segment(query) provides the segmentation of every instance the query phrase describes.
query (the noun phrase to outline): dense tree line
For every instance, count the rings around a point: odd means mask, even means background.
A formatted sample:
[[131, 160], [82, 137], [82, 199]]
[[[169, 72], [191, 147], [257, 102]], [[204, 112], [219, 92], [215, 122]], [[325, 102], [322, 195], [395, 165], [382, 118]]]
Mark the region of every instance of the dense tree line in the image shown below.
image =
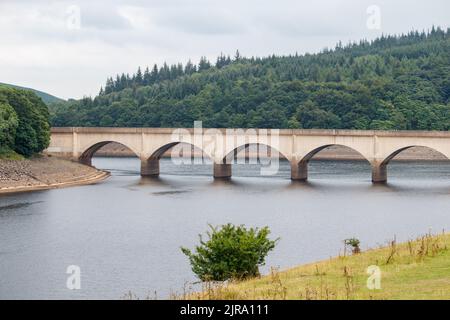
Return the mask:
[[205, 127], [323, 128], [450, 130], [450, 31], [434, 28], [429, 32], [413, 32], [399, 36], [383, 36], [373, 41], [362, 41], [345, 45], [339, 44], [333, 49], [326, 49], [317, 54], [244, 58], [237, 52], [234, 57], [220, 55], [214, 64], [203, 57], [197, 66], [191, 63], [149, 68], [142, 72], [140, 67], [132, 76], [122, 74], [108, 80], [106, 85], [95, 98], [87, 98], [51, 105], [52, 121], [54, 126], [112, 126], [191, 127], [194, 120], [202, 120]]
[[33, 154], [41, 151], [48, 147], [50, 138], [50, 132], [49, 113], [47, 107], [41, 99], [34, 93], [28, 90], [22, 90], [4, 86], [0, 86], [0, 150], [3, 154], [6, 151], [11, 150], [25, 156], [29, 156]]

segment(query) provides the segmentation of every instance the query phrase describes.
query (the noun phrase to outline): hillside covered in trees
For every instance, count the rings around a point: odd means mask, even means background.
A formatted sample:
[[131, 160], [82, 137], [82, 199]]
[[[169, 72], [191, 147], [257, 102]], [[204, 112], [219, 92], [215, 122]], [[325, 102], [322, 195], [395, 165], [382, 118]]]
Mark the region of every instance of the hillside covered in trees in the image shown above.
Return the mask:
[[49, 113], [46, 104], [35, 93], [29, 90], [23, 90], [14, 88], [7, 86], [0, 85], [0, 157], [9, 155], [14, 152], [25, 156], [30, 156], [43, 150], [49, 145], [50, 135]]
[[62, 99], [54, 96], [48, 93], [34, 89], [20, 86], [11, 84], [3, 83], [0, 82], [0, 86], [5, 86], [14, 88], [19, 89], [28, 90], [34, 92], [37, 96], [41, 98], [44, 103], [47, 104], [65, 101]]
[[60, 126], [192, 127], [194, 120], [202, 120], [204, 127], [314, 128], [450, 130], [450, 31], [432, 27], [430, 32], [413, 32], [399, 36], [383, 36], [373, 41], [362, 41], [345, 45], [339, 44], [333, 49], [314, 54], [244, 58], [237, 53], [235, 57], [219, 56], [213, 64], [203, 57], [197, 66], [191, 63], [140, 68], [132, 76], [123, 74], [107, 80], [106, 85], [95, 98], [85, 98], [51, 105], [52, 125]]

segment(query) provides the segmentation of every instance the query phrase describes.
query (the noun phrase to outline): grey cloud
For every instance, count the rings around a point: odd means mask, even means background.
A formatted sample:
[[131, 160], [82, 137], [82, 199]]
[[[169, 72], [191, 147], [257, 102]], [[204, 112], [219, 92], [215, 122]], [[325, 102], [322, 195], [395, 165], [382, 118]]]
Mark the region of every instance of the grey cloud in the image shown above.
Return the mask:
[[214, 10], [215, 12], [208, 10], [183, 10], [176, 12], [172, 11], [168, 13], [166, 9], [163, 14], [156, 18], [155, 22], [159, 25], [167, 28], [172, 29], [186, 33], [205, 35], [216, 35], [235, 34], [245, 32], [246, 28], [243, 22], [235, 17], [233, 17], [231, 13], [227, 11], [222, 11], [222, 12]]
[[81, 23], [83, 28], [90, 28], [102, 30], [107, 30], [111, 31], [125, 29], [130, 29], [131, 25], [127, 19], [120, 15], [116, 7], [106, 4], [100, 6], [94, 6], [90, 5], [80, 6], [81, 12]]

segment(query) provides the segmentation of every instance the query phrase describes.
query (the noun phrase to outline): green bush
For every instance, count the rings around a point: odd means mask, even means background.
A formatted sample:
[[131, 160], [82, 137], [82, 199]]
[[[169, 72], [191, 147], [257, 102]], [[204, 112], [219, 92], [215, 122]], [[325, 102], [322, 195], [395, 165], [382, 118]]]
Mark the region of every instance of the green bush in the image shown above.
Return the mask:
[[357, 254], [360, 253], [360, 240], [356, 238], [348, 238], [350, 239], [345, 239], [344, 242], [346, 246], [351, 246], [352, 248], [352, 252], [353, 254]]
[[32, 92], [8, 87], [0, 86], [0, 138], [1, 146], [9, 148], [22, 155], [27, 156], [40, 152], [48, 147], [50, 139], [49, 111], [43, 101]]
[[255, 228], [246, 229], [244, 226], [235, 226], [231, 224], [227, 224], [218, 228], [210, 225], [210, 230], [207, 234], [208, 240], [205, 242], [200, 234], [200, 245], [195, 248], [195, 254], [186, 248], [181, 248], [182, 252], [188, 257], [192, 267], [192, 271], [203, 281], [223, 281], [231, 279], [236, 279], [241, 280], [247, 278], [254, 277], [259, 275], [259, 267], [265, 263], [265, 259], [268, 253], [273, 250], [278, 240], [270, 240], [268, 236], [270, 232], [267, 226], [261, 229]]
[[12, 107], [8, 104], [0, 101], [0, 146], [2, 149], [11, 148], [13, 147], [15, 138], [16, 130], [18, 126], [18, 119], [17, 115]]

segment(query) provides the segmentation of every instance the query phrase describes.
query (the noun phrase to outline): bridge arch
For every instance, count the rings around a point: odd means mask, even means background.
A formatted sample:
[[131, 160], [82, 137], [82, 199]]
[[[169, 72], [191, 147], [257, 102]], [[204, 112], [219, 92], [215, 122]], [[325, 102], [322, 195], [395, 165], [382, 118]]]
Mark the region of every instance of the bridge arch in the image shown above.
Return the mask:
[[365, 160], [369, 161], [367, 157], [364, 154], [364, 153], [351, 146], [343, 144], [326, 144], [315, 148], [309, 152], [300, 159], [300, 162], [307, 162], [313, 158], [316, 154], [325, 149], [332, 146], [337, 146], [344, 147], [351, 150], [361, 156]]
[[156, 149], [151, 152], [150, 156], [148, 156], [148, 159], [160, 159], [164, 153], [176, 146], [181, 145], [183, 145], [183, 147], [189, 146], [194, 148], [202, 152], [203, 156], [205, 154], [208, 159], [212, 159], [212, 156], [206, 151], [205, 151], [203, 147], [189, 141], [184, 141], [180, 140], [182, 141], [176, 141], [172, 142], [156, 147]]
[[[260, 156], [260, 147], [268, 148], [266, 150], [270, 150], [270, 159], [271, 159], [273, 155], [273, 151], [275, 151], [278, 160], [280, 158], [284, 158], [290, 160], [283, 152], [267, 143], [255, 142], [248, 142], [240, 145], [230, 150], [222, 157], [218, 163], [214, 163], [214, 178], [230, 178], [232, 174], [232, 167], [233, 161], [241, 151], [248, 150], [249, 148], [254, 146], [257, 147], [257, 156], [256, 160], [258, 160]], [[276, 168], [272, 167], [272, 159], [270, 162], [270, 166], [264, 167], [261, 170], [262, 174], [271, 175], [278, 171], [278, 163], [276, 163]], [[244, 156], [244, 163], [246, 158]]]
[[175, 141], [157, 147], [153, 150], [149, 156], [145, 156], [141, 158], [141, 176], [159, 176], [160, 172], [160, 160], [163, 155], [168, 151], [173, 148], [181, 145], [183, 149], [182, 148], [183, 155], [186, 150], [186, 147], [190, 147], [189, 154], [193, 160], [195, 153], [195, 148], [199, 152], [201, 152], [202, 157], [201, 162], [194, 164], [203, 164], [205, 157], [207, 162], [212, 162], [212, 157], [202, 148], [194, 143], [189, 142], [185, 141]]
[[381, 164], [384, 165], [388, 165], [389, 162], [402, 152], [411, 148], [417, 147], [424, 148], [437, 152], [448, 160], [450, 160], [449, 156], [444, 153], [444, 151], [440, 151], [439, 148], [432, 147], [424, 145], [407, 145], [409, 146], [402, 147], [390, 153], [389, 155], [385, 157]]
[[91, 145], [85, 148], [84, 150], [78, 158], [78, 161], [86, 165], [92, 165], [92, 158], [97, 151], [108, 144], [112, 143], [116, 143], [121, 145], [125, 147], [135, 154], [138, 158], [139, 157], [139, 153], [127, 144], [118, 141], [112, 140], [105, 140], [107, 141], [102, 141], [94, 143]]
[[350, 150], [359, 155], [359, 156], [370, 164], [370, 160], [361, 152], [355, 148], [345, 144], [331, 143], [315, 147], [315, 148], [302, 157], [297, 161], [291, 161], [291, 180], [306, 181], [308, 178], [308, 165], [310, 160], [317, 154], [321, 151], [329, 147], [334, 146], [338, 146], [343, 147]]
[[[248, 149], [250, 147], [254, 146], [258, 147], [258, 154], [259, 152], [259, 147], [262, 146], [271, 150], [274, 150], [280, 155], [284, 158], [289, 159], [286, 155], [276, 148], [270, 145], [270, 144], [254, 142], [255, 143], [246, 143], [234, 148], [225, 155], [222, 160], [221, 163], [231, 163], [233, 159], [237, 156], [237, 154], [244, 150]], [[259, 158], [259, 153], [258, 156]]]
[[446, 160], [450, 160], [450, 156], [446, 154], [444, 150], [442, 150], [438, 147], [430, 146], [419, 144], [412, 144], [414, 145], [409, 145], [397, 148], [393, 151], [388, 152], [388, 154], [379, 162], [375, 162], [373, 165], [373, 171], [372, 178], [373, 182], [382, 182], [382, 183], [387, 181], [387, 173], [388, 165], [392, 159], [393, 159], [398, 155], [406, 150], [417, 147], [422, 148], [428, 149], [434, 151], [442, 156]]

